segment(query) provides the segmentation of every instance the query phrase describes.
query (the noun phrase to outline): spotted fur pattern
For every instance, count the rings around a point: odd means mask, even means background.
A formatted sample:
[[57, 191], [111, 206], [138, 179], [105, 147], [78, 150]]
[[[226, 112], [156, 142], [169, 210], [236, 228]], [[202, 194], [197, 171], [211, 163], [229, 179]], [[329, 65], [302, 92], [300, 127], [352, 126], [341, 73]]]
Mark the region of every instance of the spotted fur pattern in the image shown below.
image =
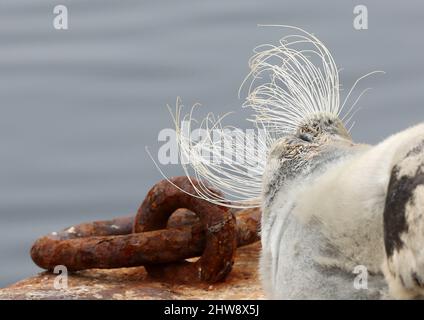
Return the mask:
[[[294, 135], [280, 140], [270, 154], [264, 180], [264, 190], [261, 240], [263, 249], [260, 264], [260, 275], [268, 297], [280, 299], [360, 299], [419, 298], [424, 296], [422, 289], [424, 270], [424, 219], [423, 215], [424, 201], [424, 124], [413, 127], [391, 136], [374, 146], [356, 144], [335, 126], [323, 120], [317, 128], [303, 128]], [[353, 285], [355, 277], [353, 271], [357, 265], [364, 266], [368, 272], [368, 289], [358, 291]]]
[[394, 165], [391, 175], [384, 213], [384, 232], [385, 248], [387, 257], [382, 266], [389, 284], [392, 295], [397, 298], [413, 298], [424, 294], [424, 141], [421, 141], [409, 151], [403, 159]]

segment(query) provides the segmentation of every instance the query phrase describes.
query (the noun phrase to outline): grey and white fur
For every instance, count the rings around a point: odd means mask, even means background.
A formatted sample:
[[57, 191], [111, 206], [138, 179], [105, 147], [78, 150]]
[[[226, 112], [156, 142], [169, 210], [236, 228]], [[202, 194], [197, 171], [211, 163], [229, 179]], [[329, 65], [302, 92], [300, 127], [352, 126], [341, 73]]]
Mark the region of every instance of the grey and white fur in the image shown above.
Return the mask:
[[[190, 137], [185, 137], [180, 128], [179, 110], [174, 118], [177, 129], [177, 138], [182, 156], [196, 160], [184, 165], [187, 176], [193, 168], [196, 179], [206, 180], [215, 187], [236, 197], [230, 205], [227, 199], [208, 193], [206, 184], [193, 195], [218, 204], [237, 207], [258, 206], [262, 208], [260, 275], [267, 298], [277, 299], [352, 299], [419, 298], [424, 296], [424, 123], [391, 136], [375, 146], [354, 143], [339, 116], [352, 90], [342, 105], [339, 100], [339, 87], [338, 70], [330, 53], [316, 37], [300, 29], [291, 27], [301, 34], [283, 38], [278, 44], [258, 47], [250, 62], [251, 71], [248, 77], [252, 79], [245, 105], [254, 110], [253, 125], [267, 131], [266, 139], [259, 144], [267, 158], [253, 168], [238, 164], [225, 167], [202, 157], [202, 151], [213, 151], [214, 144], [210, 135], [200, 143], [192, 143]], [[358, 289], [353, 286], [356, 275], [353, 271], [357, 265], [365, 266], [368, 271], [368, 289]], [[218, 119], [210, 128], [220, 127]]]
[[[309, 123], [319, 123], [316, 135], [305, 137], [301, 129], [294, 135], [278, 141], [271, 150], [264, 179], [264, 188], [262, 208], [262, 252], [260, 264], [260, 273], [265, 290], [270, 298], [285, 299], [356, 299], [411, 298], [424, 294], [424, 201], [424, 178], [422, 174], [424, 163], [423, 143], [424, 139], [424, 123], [392, 136], [375, 146], [362, 145], [353, 143], [338, 119], [320, 118]], [[357, 289], [353, 286], [355, 275], [353, 271], [357, 265], [364, 265], [369, 273], [367, 290]], [[292, 161], [301, 163], [300, 167], [285, 164]]]

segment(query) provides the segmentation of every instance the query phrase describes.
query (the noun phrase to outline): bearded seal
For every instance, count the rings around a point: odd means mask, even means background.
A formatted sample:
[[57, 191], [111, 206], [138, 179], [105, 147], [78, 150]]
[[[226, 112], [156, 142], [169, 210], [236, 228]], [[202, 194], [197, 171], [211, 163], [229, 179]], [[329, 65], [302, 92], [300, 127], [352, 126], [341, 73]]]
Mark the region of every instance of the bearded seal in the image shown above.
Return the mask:
[[[193, 171], [197, 180], [205, 179], [208, 184], [197, 186], [195, 196], [220, 205], [235, 207], [258, 207], [262, 208], [260, 275], [267, 298], [276, 299], [356, 299], [417, 298], [424, 295], [424, 124], [417, 125], [394, 135], [373, 146], [353, 142], [346, 126], [346, 116], [350, 115], [361, 94], [343, 118], [341, 113], [359, 79], [340, 104], [338, 70], [331, 54], [321, 41], [304, 30], [288, 26], [300, 33], [285, 37], [276, 44], [259, 46], [249, 62], [251, 71], [246, 79], [250, 79], [249, 91], [244, 106], [252, 108], [254, 128], [265, 129], [265, 136], [256, 136], [259, 152], [249, 154], [246, 163], [233, 163], [226, 153], [216, 152], [216, 141], [209, 132], [211, 128], [223, 128], [218, 119], [207, 117], [203, 123], [208, 134], [201, 142], [194, 143], [190, 135], [186, 136], [181, 129], [180, 107], [174, 117], [181, 159], [190, 160], [182, 163], [188, 177]], [[355, 269], [359, 265], [367, 271], [367, 284], [358, 288], [354, 285]], [[210, 186], [232, 196], [232, 200], [208, 192]], [[223, 129], [220, 134], [223, 139], [231, 139]], [[213, 153], [214, 161], [204, 155]], [[188, 123], [193, 122], [189, 113]]]
[[[395, 135], [374, 146], [354, 144], [339, 120], [322, 115], [317, 117], [304, 127], [308, 130], [314, 127], [314, 134], [305, 136], [302, 128], [294, 135], [278, 140], [270, 151], [264, 176], [264, 187], [262, 207], [262, 252], [260, 262], [260, 273], [264, 287], [270, 298], [285, 299], [359, 299], [412, 298], [424, 293], [424, 249], [422, 245], [424, 238], [424, 192], [423, 159], [424, 124], [413, 127]], [[355, 266], [364, 266], [368, 272], [368, 283], [366, 288], [354, 288]]]

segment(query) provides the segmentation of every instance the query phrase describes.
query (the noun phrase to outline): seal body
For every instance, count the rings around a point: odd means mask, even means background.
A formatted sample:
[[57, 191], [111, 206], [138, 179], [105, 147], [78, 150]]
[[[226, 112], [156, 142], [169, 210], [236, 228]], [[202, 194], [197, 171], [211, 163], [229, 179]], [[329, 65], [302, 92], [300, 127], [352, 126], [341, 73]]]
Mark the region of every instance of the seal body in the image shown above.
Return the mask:
[[[358, 79], [341, 104], [338, 69], [330, 52], [318, 38], [300, 28], [284, 26], [301, 34], [282, 37], [276, 44], [259, 46], [249, 61], [250, 72], [247, 78], [248, 92], [244, 106], [254, 111], [249, 120], [266, 133], [248, 141], [258, 141], [258, 153], [245, 151], [247, 161], [241, 164], [215, 153], [216, 142], [209, 133], [201, 144], [184, 137], [182, 126], [177, 125], [177, 139], [182, 155], [191, 160], [190, 167], [196, 176], [206, 180], [228, 197], [215, 196], [205, 188], [197, 188], [195, 196], [223, 206], [238, 208], [262, 206], [261, 236], [262, 248], [260, 271], [264, 288], [269, 298], [350, 299], [412, 298], [423, 296], [424, 278], [424, 124], [413, 127], [392, 136], [374, 146], [353, 143], [342, 121], [347, 118], [346, 126], [353, 115], [352, 111], [363, 91], [340, 121], [339, 117], [358, 81], [378, 71], [372, 72]], [[232, 140], [231, 135], [222, 130], [223, 141], [232, 141], [237, 150], [249, 149], [238, 139]], [[206, 129], [222, 127], [220, 120], [207, 117], [202, 123]], [[219, 161], [212, 163], [207, 155], [212, 153]], [[180, 118], [178, 110], [174, 119], [179, 124]], [[266, 161], [257, 161], [260, 155], [266, 156]], [[357, 274], [359, 269], [367, 273]]]
[[[262, 248], [260, 271], [264, 288], [270, 299], [371, 299], [412, 297], [419, 294], [424, 274], [424, 257], [423, 235], [424, 220], [422, 216], [424, 201], [424, 186], [418, 180], [409, 200], [404, 199], [402, 194], [396, 193], [400, 186], [389, 188], [390, 181], [399, 177], [401, 168], [405, 168], [405, 162], [409, 161], [410, 179], [414, 180], [418, 167], [422, 169], [424, 144], [424, 124], [409, 129], [390, 137], [376, 146], [354, 144], [337, 119], [325, 120], [320, 119], [306, 125], [305, 129], [312, 128], [319, 121], [318, 130], [312, 130], [314, 134], [305, 137], [305, 130], [299, 129], [295, 135], [283, 138], [274, 145], [268, 157], [263, 187], [262, 206], [263, 211], [261, 236]], [[396, 203], [405, 209], [403, 215], [406, 226], [396, 231], [399, 237], [385, 238], [385, 228], [397, 228], [392, 208]], [[354, 286], [355, 276], [354, 270], [358, 265], [367, 269], [367, 285], [359, 288]], [[400, 281], [398, 274], [412, 268], [413, 272], [408, 271], [407, 281]], [[390, 251], [386, 249], [394, 241], [398, 241]], [[389, 215], [385, 220], [392, 221], [392, 225], [385, 223], [383, 215]], [[391, 197], [390, 208], [386, 210], [386, 202]], [[420, 170], [418, 179], [424, 179]], [[381, 269], [385, 265], [385, 278]]]

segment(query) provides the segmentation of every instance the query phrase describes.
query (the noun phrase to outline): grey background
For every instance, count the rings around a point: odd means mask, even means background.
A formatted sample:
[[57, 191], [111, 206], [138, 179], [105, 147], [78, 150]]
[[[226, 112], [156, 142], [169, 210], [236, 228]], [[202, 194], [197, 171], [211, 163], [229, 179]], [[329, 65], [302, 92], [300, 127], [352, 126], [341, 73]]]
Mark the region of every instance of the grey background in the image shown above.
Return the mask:
[[[364, 82], [359, 88], [370, 86], [375, 88], [360, 101], [353, 136], [358, 141], [374, 143], [388, 135], [422, 120], [424, 115], [423, 14], [422, 1], [299, 1], [256, 1], [246, 0], [226, 1], [166, 0], [154, 1], [115, 1], [83, 0], [63, 1], [1, 0], [0, 6], [0, 287], [35, 273], [39, 270], [31, 261], [28, 252], [32, 242], [39, 236], [75, 223], [135, 212], [150, 187], [161, 177], [143, 148], [149, 145], [154, 155], [159, 145], [156, 137], [161, 129], [172, 126], [165, 104], [175, 105], [176, 96], [181, 96], [185, 105], [201, 102], [205, 110], [219, 113], [239, 109], [242, 102], [237, 96], [237, 90], [248, 70], [247, 61], [256, 45], [276, 41], [288, 31], [277, 28], [258, 28], [256, 24], [287, 24], [301, 27], [316, 34], [330, 49], [342, 70], [341, 81], [348, 90], [357, 77], [373, 70], [386, 70], [386, 75], [373, 77]], [[69, 31], [57, 31], [52, 26], [53, 6], [64, 3], [69, 9]], [[369, 31], [355, 31], [352, 25], [355, 4], [367, 4], [369, 12]], [[167, 174], [180, 174], [179, 167], [166, 167]], [[234, 124], [244, 127], [241, 116], [235, 115]]]

